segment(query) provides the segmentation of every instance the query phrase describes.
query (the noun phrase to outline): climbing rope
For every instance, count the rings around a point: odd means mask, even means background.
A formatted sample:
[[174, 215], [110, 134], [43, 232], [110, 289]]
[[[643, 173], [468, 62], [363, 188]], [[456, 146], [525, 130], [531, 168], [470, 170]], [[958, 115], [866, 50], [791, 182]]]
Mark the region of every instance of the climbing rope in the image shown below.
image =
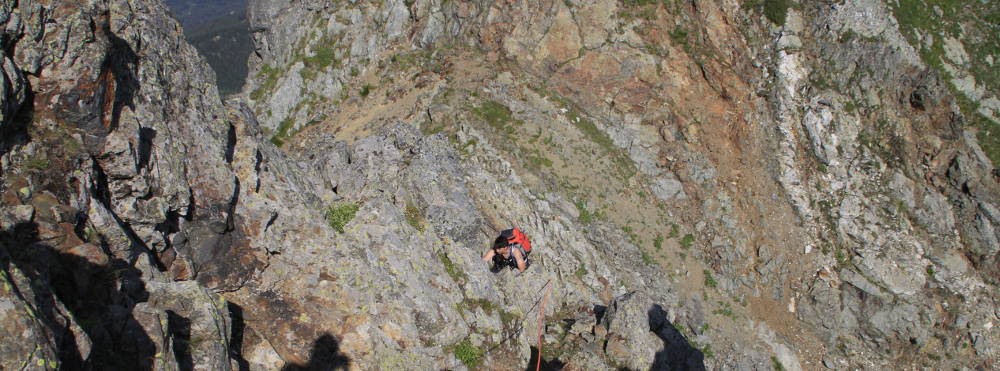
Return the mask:
[[[517, 330], [514, 331], [503, 340], [492, 347], [485, 352], [483, 356], [488, 355], [522, 331], [524, 322], [527, 318], [527, 314], [531, 312], [543, 299], [547, 297], [550, 290], [546, 291], [546, 295], [541, 295], [543, 290], [549, 287], [550, 282], [551, 284], [551, 279], [549, 279], [542, 288], [538, 290], [539, 297], [534, 303], [530, 309], [526, 312], [524, 318], [519, 322]], [[544, 303], [543, 305], [543, 309], [540, 315], [544, 315]], [[540, 347], [539, 349], [539, 359], [540, 357]]]
[[544, 296], [543, 297], [541, 307], [539, 312], [539, 316], [536, 333], [537, 335], [537, 354], [538, 360], [537, 362], [536, 371], [540, 371], [540, 367], [542, 358], [542, 326], [544, 318], [545, 310], [545, 306], [548, 298], [551, 291], [551, 287], [548, 287]]

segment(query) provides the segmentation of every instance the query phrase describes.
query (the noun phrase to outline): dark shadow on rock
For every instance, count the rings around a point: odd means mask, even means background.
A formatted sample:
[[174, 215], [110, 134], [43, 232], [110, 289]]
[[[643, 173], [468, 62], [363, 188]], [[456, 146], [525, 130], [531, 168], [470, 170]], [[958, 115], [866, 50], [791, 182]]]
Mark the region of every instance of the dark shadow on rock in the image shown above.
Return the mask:
[[141, 127], [139, 130], [138, 157], [136, 173], [141, 173], [142, 170], [147, 167], [150, 161], [155, 140], [158, 132], [153, 128]]
[[558, 371], [562, 369], [566, 364], [557, 358], [547, 362], [543, 356], [541, 363], [538, 362], [539, 353], [537, 348], [531, 345], [531, 357], [525, 370], [528, 371], [533, 371], [538, 370], [540, 365], [540, 370], [553, 371]]
[[168, 332], [171, 338], [171, 344], [175, 358], [179, 369], [185, 371], [193, 369], [193, 359], [190, 348], [191, 336], [191, 320], [177, 314], [171, 310], [167, 310], [167, 322]]
[[[118, 369], [152, 369], [157, 348], [133, 314], [136, 304], [146, 301], [149, 295], [141, 278], [141, 272], [126, 262], [116, 259], [102, 265], [94, 264], [80, 256], [61, 253], [39, 239], [39, 226], [34, 223], [21, 223], [0, 232], [0, 268], [10, 277], [13, 268], [21, 271], [28, 282], [19, 285], [12, 283], [12, 290], [17, 297], [34, 307], [39, 322], [49, 329], [62, 370]], [[69, 313], [93, 344], [89, 355], [82, 354], [67, 321]], [[60, 301], [68, 313], [63, 313], [59, 306]], [[30, 289], [34, 295], [27, 295], [22, 291]]]
[[649, 329], [658, 336], [664, 343], [664, 348], [655, 354], [654, 363], [650, 370], [690, 370], [701, 371], [705, 369], [703, 352], [691, 345], [681, 332], [667, 319], [667, 314], [660, 305], [653, 305], [648, 312]]
[[114, 131], [119, 125], [121, 113], [124, 106], [134, 110], [134, 99], [140, 88], [140, 84], [137, 75], [139, 58], [128, 42], [116, 35], [110, 29], [105, 31], [111, 43], [111, 47], [106, 58], [107, 68], [111, 69], [115, 84], [114, 95], [109, 132]]
[[227, 302], [227, 306], [231, 320], [231, 330], [229, 348], [230, 358], [236, 361], [238, 366], [238, 371], [249, 371], [249, 363], [244, 357], [242, 353], [243, 347], [244, 337], [246, 329], [242, 307], [232, 302]]
[[235, 148], [237, 144], [237, 134], [235, 124], [234, 126], [231, 122], [227, 133], [227, 142], [225, 154], [225, 158], [227, 163], [231, 164], [234, 158]]
[[339, 341], [332, 335], [327, 333], [316, 339], [313, 345], [308, 363], [304, 365], [298, 364], [287, 364], [280, 370], [285, 371], [320, 371], [349, 370], [350, 360], [346, 355], [340, 353], [339, 346]]
[[593, 307], [593, 312], [595, 316], [596, 323], [601, 323], [605, 314], [606, 313], [608, 308], [607, 306], [595, 304]]
[[31, 141], [31, 137], [27, 130], [34, 118], [35, 103], [34, 102], [34, 93], [32, 89], [30, 80], [25, 79], [24, 83], [25, 95], [24, 101], [17, 105], [16, 100], [9, 96], [7, 97], [9, 108], [16, 108], [17, 109], [8, 122], [0, 122], [0, 155], [6, 154], [14, 147], [25, 144]]

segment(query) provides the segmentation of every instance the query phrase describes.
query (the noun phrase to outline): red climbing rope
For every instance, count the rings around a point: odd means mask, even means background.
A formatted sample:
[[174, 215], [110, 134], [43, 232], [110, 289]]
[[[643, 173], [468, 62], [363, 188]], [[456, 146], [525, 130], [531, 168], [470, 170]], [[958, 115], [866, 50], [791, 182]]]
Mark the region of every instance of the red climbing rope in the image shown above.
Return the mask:
[[536, 371], [540, 371], [541, 362], [542, 358], [542, 325], [544, 321], [545, 311], [545, 305], [548, 297], [551, 290], [551, 286], [548, 286], [542, 300], [540, 309], [539, 314], [539, 318], [537, 328], [537, 349], [538, 347], [537, 355], [538, 359], [536, 367]]

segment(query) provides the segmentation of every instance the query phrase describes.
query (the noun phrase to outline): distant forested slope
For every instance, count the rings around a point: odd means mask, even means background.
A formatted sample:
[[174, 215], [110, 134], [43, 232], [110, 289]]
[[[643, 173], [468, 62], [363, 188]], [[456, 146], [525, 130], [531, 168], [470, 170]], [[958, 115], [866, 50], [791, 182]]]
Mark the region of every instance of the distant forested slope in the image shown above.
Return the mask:
[[164, 0], [184, 28], [187, 39], [204, 56], [217, 75], [217, 82], [221, 94], [227, 95], [239, 92], [245, 81], [247, 73], [247, 59], [252, 48], [245, 12], [246, 8], [246, 0], [210, 0], [206, 1], [186, 0]]
[[169, 7], [174, 16], [181, 22], [185, 29], [189, 29], [193, 27], [199, 27], [233, 11], [244, 12], [247, 4], [247, 0], [164, 0], [165, 4]]

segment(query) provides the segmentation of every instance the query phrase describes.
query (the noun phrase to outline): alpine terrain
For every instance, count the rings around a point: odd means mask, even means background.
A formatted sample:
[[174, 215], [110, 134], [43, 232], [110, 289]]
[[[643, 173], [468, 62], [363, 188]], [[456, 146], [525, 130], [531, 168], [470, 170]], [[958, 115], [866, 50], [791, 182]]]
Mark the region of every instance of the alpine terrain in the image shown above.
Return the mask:
[[[132, 370], [767, 370], [928, 369], [988, 370], [1000, 367], [1000, 30], [1000, 2], [985, 0], [499, 0], [250, 0], [245, 14], [253, 45], [243, 91], [223, 100], [207, 59], [186, 41], [183, 28], [159, 0], [1, 0], [0, 129], [0, 369]], [[531, 239], [530, 267], [498, 270], [482, 259], [502, 230], [516, 227]]]

